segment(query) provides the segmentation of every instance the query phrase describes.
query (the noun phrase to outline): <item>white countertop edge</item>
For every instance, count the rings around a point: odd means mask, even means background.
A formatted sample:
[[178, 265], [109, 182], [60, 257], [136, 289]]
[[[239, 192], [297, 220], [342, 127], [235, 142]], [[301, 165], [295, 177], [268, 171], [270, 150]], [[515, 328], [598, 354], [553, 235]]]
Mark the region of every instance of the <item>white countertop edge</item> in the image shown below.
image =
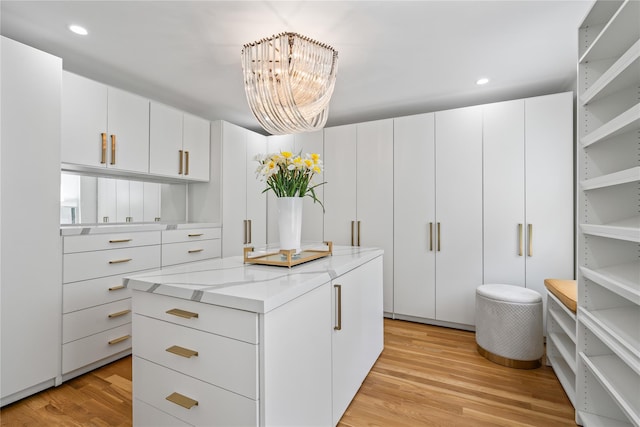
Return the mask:
[[98, 224], [76, 225], [60, 225], [60, 236], [66, 236], [81, 235], [114, 233], [146, 231], [160, 231], [184, 229], [211, 228], [221, 228], [221, 223], [173, 223], [152, 222], [148, 223], [133, 223], [129, 224], [125, 223]]
[[[216, 259], [133, 275], [124, 281], [131, 290], [146, 292], [247, 311], [262, 314], [266, 313], [376, 258], [383, 255], [383, 251], [376, 248], [344, 247], [334, 247], [333, 256], [306, 263], [292, 268], [247, 264], [243, 264], [243, 257], [232, 257], [224, 259]], [[212, 279], [222, 270], [235, 268], [266, 273], [271, 277], [267, 280], [226, 285], [200, 285], [188, 283], [189, 274], [200, 272], [211, 275]], [[263, 296], [264, 288], [269, 281], [279, 280], [288, 275], [295, 276], [296, 283], [271, 295]], [[225, 292], [233, 286], [243, 286], [245, 295], [231, 295]], [[158, 281], [167, 280], [167, 274], [176, 282], [157, 283]], [[300, 281], [300, 274], [308, 275], [308, 279]], [[345, 259], [355, 254], [359, 255], [357, 258]]]

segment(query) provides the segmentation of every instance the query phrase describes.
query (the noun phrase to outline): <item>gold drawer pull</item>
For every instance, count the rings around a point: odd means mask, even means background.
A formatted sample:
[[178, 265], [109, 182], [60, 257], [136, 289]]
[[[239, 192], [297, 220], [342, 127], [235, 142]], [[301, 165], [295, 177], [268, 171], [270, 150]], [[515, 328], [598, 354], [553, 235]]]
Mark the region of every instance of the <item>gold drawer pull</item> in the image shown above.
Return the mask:
[[116, 163], [116, 135], [112, 134], [111, 137], [111, 159], [110, 163], [111, 165], [115, 165]]
[[107, 316], [110, 318], [114, 318], [122, 316], [127, 314], [130, 313], [131, 310], [127, 309], [128, 310], [119, 311], [121, 312], [112, 313]]
[[189, 151], [185, 151], [185, 175], [189, 175]]
[[166, 311], [167, 314], [189, 319], [192, 318], [198, 318], [200, 314], [192, 312], [175, 308], [170, 310]]
[[201, 252], [205, 249], [195, 249], [191, 250], [188, 250], [188, 253], [196, 253]]
[[113, 291], [125, 289], [125, 286], [123, 285], [118, 285], [107, 288], [109, 291]]
[[101, 150], [101, 159], [100, 163], [102, 164], [106, 164], [106, 159], [107, 141], [107, 137], [106, 133], [101, 133], [101, 143], [102, 141]]
[[181, 175], [183, 174], [183, 150], [179, 150], [179, 169], [178, 174]]
[[113, 260], [109, 261], [109, 264], [113, 264], [124, 263], [128, 262], [132, 260], [133, 259], [129, 258], [127, 259]]
[[107, 343], [110, 345], [114, 345], [123, 341], [130, 339], [131, 337], [130, 335], [126, 335], [112, 340]]
[[190, 358], [199, 355], [197, 351], [175, 345], [166, 349], [166, 351], [186, 358]]
[[180, 406], [187, 409], [191, 409], [194, 406], [198, 406], [198, 401], [192, 399], [176, 392], [175, 392], [165, 398], [167, 400]]
[[132, 241], [132, 239], [130, 238], [126, 239], [113, 239], [109, 240], [109, 243], [123, 243]]
[[199, 237], [203, 235], [203, 233], [191, 233], [193, 234], [188, 234], [188, 237]]

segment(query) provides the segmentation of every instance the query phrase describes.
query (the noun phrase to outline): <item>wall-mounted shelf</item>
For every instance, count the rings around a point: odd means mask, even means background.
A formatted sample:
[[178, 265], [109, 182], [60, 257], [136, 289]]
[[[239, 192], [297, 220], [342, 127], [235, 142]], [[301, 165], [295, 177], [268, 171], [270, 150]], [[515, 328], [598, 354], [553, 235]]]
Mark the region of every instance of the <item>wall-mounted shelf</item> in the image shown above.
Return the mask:
[[[582, 147], [587, 147], [591, 145], [625, 133], [640, 129], [640, 104], [637, 104], [605, 124], [581, 138]], [[636, 72], [640, 74], [640, 68]]]
[[640, 261], [636, 262], [617, 265], [596, 269], [591, 269], [583, 266], [579, 268], [584, 277], [617, 294], [629, 300], [635, 304], [640, 305], [640, 284], [638, 280], [640, 276]]
[[581, 181], [580, 185], [583, 190], [591, 190], [601, 188], [610, 187], [618, 185], [640, 181], [640, 166], [639, 166], [608, 174], [594, 178]]

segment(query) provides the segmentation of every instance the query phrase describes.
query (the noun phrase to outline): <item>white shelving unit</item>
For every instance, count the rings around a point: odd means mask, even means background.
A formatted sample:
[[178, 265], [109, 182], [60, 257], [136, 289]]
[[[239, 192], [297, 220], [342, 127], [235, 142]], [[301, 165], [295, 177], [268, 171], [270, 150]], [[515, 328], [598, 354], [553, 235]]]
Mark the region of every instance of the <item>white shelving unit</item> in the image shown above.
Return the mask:
[[[577, 113], [578, 144], [577, 159], [578, 206], [577, 211], [578, 235], [578, 272], [577, 351], [575, 373], [576, 423], [586, 426], [640, 426], [640, 155], [640, 24], [640, 0], [614, 1], [597, 0], [579, 29], [579, 47]], [[566, 362], [571, 336], [553, 333], [551, 339]], [[561, 328], [563, 324], [560, 312], [552, 312], [551, 317]], [[559, 373], [560, 382], [568, 389]]]
[[571, 402], [575, 408], [576, 402], [576, 369], [577, 365], [576, 354], [576, 315], [570, 310], [552, 293], [548, 291], [547, 296], [547, 357], [554, 371]]

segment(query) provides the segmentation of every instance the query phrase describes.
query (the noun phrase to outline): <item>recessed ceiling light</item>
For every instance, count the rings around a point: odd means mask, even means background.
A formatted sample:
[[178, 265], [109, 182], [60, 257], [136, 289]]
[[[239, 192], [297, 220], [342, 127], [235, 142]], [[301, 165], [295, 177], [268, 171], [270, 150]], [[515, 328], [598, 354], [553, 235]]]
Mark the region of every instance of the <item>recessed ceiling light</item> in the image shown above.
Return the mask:
[[84, 27], [77, 25], [71, 25], [67, 28], [69, 28], [69, 30], [76, 34], [81, 35], [86, 35], [89, 33], [88, 32]]
[[477, 86], [478, 85], [484, 85], [488, 83], [489, 81], [489, 79], [487, 78], [481, 78], [476, 81]]

